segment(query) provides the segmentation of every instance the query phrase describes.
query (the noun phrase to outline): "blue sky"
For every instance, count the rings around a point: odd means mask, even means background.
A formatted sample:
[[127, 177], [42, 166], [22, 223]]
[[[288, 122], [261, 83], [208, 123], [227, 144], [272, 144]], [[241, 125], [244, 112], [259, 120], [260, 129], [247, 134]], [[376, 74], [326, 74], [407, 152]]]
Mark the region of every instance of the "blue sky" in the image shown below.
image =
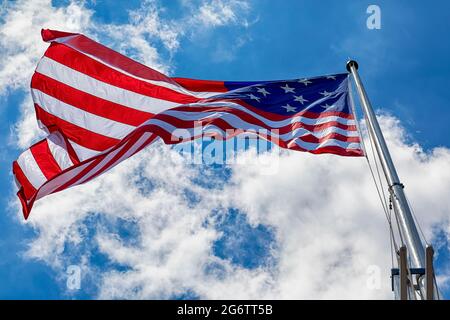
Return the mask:
[[[358, 61], [360, 73], [373, 104], [379, 112], [399, 119], [406, 135], [405, 143], [414, 142], [429, 154], [437, 147], [450, 148], [450, 110], [447, 105], [450, 100], [450, 43], [447, 39], [450, 26], [450, 3], [443, 1], [432, 5], [423, 1], [276, 1], [262, 0], [245, 2], [221, 1], [233, 11], [234, 17], [222, 22], [211, 22], [208, 28], [185, 23], [191, 9], [186, 1], [179, 0], [154, 2], [97, 0], [76, 3], [83, 11], [81, 15], [90, 13], [89, 24], [100, 26], [129, 24], [131, 11], [143, 14], [152, 4], [159, 8], [159, 18], [162, 24], [178, 25], [178, 48], [170, 48], [160, 34], [144, 34], [142, 38], [157, 50], [158, 62], [165, 64], [172, 75], [191, 78], [225, 80], [266, 80], [295, 78], [345, 72], [345, 62], [350, 57]], [[22, 150], [14, 141], [19, 133], [14, 128], [21, 118], [21, 104], [28, 92], [28, 83], [12, 85], [6, 81], [0, 95], [0, 176], [1, 205], [0, 222], [0, 299], [98, 298], [100, 290], [95, 276], [106, 272], [126, 272], [134, 267], [113, 260], [97, 243], [97, 229], [116, 235], [129, 246], [139, 242], [139, 227], [133, 219], [105, 218], [104, 213], [93, 212], [80, 221], [82, 240], [76, 244], [65, 242], [63, 251], [58, 253], [63, 262], [62, 267], [53, 265], [44, 257], [30, 257], [25, 254], [31, 244], [45, 232], [38, 226], [21, 222], [14, 201], [10, 165]], [[217, 208], [211, 215], [220, 235], [211, 243], [211, 255], [220, 261], [225, 260], [233, 267], [253, 271], [262, 268], [270, 274], [276, 271], [279, 258], [276, 252], [283, 243], [271, 224], [253, 223], [243, 208]], [[192, 185], [215, 192], [231, 181], [230, 167], [212, 166], [201, 170], [200, 178], [192, 179]], [[448, 226], [434, 227], [437, 231], [432, 235], [438, 249], [437, 271], [448, 272], [449, 261]], [[82, 257], [86, 258], [90, 271], [83, 279], [81, 290], [69, 292], [66, 286], [65, 266], [79, 264]], [[376, 3], [381, 9], [381, 30], [369, 30], [366, 26], [367, 6]], [[188, 286], [183, 290], [160, 296], [164, 298], [200, 298], [205, 296]], [[71, 1], [52, 1], [50, 5], [42, 3], [49, 10], [63, 10], [71, 5]], [[15, 9], [5, 5], [0, 14], [0, 25], [4, 27]], [[149, 177], [142, 177], [139, 184], [150, 196], [155, 187]], [[97, 38], [119, 48], [118, 38], [98, 32]], [[228, 272], [225, 266], [212, 263], [208, 265], [214, 275]], [[193, 207], [196, 203], [196, 195], [186, 190], [186, 199]], [[2, 56], [13, 55], [5, 43], [1, 44]], [[139, 55], [139, 48], [125, 47], [125, 52]], [[444, 289], [444, 295], [450, 298], [450, 289]], [[53, 25], [33, 26], [35, 30]], [[448, 224], [448, 216], [440, 221]], [[196, 1], [194, 5], [199, 7], [202, 1]], [[31, 32], [25, 27], [20, 32]], [[203, 181], [202, 176], [212, 177]], [[381, 281], [389, 282], [387, 276]]]

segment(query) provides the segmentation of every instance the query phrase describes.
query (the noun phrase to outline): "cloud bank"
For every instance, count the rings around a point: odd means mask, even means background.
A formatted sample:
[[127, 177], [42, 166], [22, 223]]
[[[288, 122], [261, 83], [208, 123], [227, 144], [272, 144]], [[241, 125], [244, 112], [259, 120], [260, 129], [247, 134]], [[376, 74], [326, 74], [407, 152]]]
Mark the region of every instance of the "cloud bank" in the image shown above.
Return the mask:
[[[328, 155], [315, 156], [297, 152], [267, 153], [258, 156], [265, 162], [279, 162], [278, 171], [269, 175], [264, 167], [255, 164], [257, 156], [251, 151], [238, 155], [238, 161], [246, 164], [210, 167], [191, 164], [175, 150], [161, 144], [149, 148], [93, 182], [51, 196], [37, 203], [29, 223], [39, 234], [29, 245], [27, 256], [45, 261], [63, 273], [68, 264], [81, 264], [87, 279], [99, 279], [95, 291], [98, 298], [169, 298], [186, 296], [213, 299], [233, 298], [252, 299], [280, 298], [284, 299], [333, 298], [375, 299], [391, 298], [389, 275], [391, 265], [388, 228], [366, 162], [361, 158], [347, 158]], [[383, 115], [380, 120], [401, 176], [420, 222], [429, 240], [439, 228], [448, 234], [448, 212], [450, 205], [445, 193], [450, 187], [450, 150], [439, 147], [425, 154], [417, 144], [409, 144], [398, 119]], [[250, 266], [239, 262], [239, 258], [254, 253], [255, 247], [248, 247], [249, 238], [261, 247], [264, 255]], [[223, 238], [232, 211], [238, 211], [242, 222], [232, 225], [234, 236]], [[109, 265], [100, 267], [93, 251], [107, 259]], [[262, 226], [266, 232], [257, 232]]]
[[[365, 160], [360, 158], [345, 158], [329, 155], [316, 156], [297, 152], [267, 153], [257, 156], [251, 151], [240, 154], [237, 159], [245, 165], [213, 166], [192, 165], [176, 151], [164, 145], [154, 145], [92, 182], [48, 197], [36, 203], [33, 214], [26, 224], [37, 232], [27, 245], [26, 258], [42, 260], [53, 268], [63, 284], [67, 267], [74, 264], [82, 268], [82, 289], [97, 298], [216, 298], [261, 299], [274, 298], [295, 299], [310, 298], [370, 299], [391, 298], [389, 278], [390, 261], [388, 229]], [[7, 52], [5, 62], [0, 62], [0, 81], [3, 95], [9, 90], [25, 89], [37, 60], [47, 47], [38, 39], [41, 26], [77, 31], [88, 31], [115, 48], [165, 72], [171, 72], [168, 62], [179, 48], [181, 39], [191, 36], [184, 31], [191, 21], [188, 14], [178, 20], [166, 20], [157, 2], [145, 1], [141, 9], [131, 13], [129, 22], [121, 25], [96, 23], [84, 2], [71, 2], [67, 7], [55, 8], [50, 1], [18, 1], [3, 8], [1, 12], [0, 49]], [[437, 148], [425, 153], [418, 145], [410, 142], [399, 121], [388, 115], [380, 119], [401, 178], [428, 239], [442, 231], [448, 239], [450, 232], [448, 217], [450, 205], [446, 192], [450, 187], [450, 149]], [[249, 5], [242, 1], [198, 1], [203, 27], [215, 27], [246, 22], [240, 14]], [[30, 101], [25, 98], [22, 108], [22, 116], [13, 131], [19, 148], [26, 147], [39, 136]], [[257, 159], [266, 163], [277, 163], [277, 171], [267, 172], [267, 167], [258, 165]], [[12, 205], [18, 220], [22, 221], [19, 205], [14, 198]], [[67, 290], [67, 296], [76, 294]]]

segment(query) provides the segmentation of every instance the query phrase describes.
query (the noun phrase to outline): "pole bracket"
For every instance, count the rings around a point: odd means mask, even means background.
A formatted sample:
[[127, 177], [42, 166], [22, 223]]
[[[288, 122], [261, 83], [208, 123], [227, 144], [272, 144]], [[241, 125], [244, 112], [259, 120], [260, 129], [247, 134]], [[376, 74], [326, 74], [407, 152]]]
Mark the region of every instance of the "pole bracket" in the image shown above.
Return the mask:
[[428, 245], [426, 248], [426, 265], [425, 272], [426, 280], [425, 278], [426, 290], [426, 300], [432, 300], [436, 298], [438, 298], [434, 296], [435, 287], [434, 286], [434, 273], [433, 260], [434, 250], [432, 246]]

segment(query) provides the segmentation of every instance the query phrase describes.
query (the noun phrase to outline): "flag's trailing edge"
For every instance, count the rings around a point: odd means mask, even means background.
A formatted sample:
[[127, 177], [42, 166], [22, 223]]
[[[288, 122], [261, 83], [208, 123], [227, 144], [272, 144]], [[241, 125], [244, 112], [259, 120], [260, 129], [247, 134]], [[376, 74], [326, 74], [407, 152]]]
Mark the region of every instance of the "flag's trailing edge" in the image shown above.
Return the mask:
[[[220, 139], [227, 139], [241, 132], [251, 132], [284, 148], [316, 154], [329, 153], [345, 156], [362, 156], [360, 137], [351, 107], [348, 74], [339, 74], [313, 78], [275, 81], [231, 82], [171, 78], [112, 50], [80, 34], [49, 30], [42, 30], [42, 39], [51, 44], [39, 62], [31, 82], [31, 91], [39, 126], [49, 134], [45, 139], [38, 142], [21, 154], [13, 164], [13, 171], [19, 188], [18, 195], [22, 204], [24, 216], [26, 220], [35, 201], [45, 196], [88, 181], [105, 172], [150, 144], [159, 137], [167, 144], [173, 144], [198, 138], [197, 130], [200, 122], [204, 134], [212, 135]], [[184, 129], [184, 133], [180, 138], [179, 129]]]

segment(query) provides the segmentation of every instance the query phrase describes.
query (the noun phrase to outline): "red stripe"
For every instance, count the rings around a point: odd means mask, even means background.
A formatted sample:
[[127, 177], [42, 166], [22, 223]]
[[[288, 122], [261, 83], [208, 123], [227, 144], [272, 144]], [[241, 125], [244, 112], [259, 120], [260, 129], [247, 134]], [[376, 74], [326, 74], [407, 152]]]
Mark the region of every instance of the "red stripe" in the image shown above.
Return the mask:
[[37, 164], [46, 178], [47, 180], [58, 174], [62, 171], [58, 164], [54, 158], [51, 152], [46, 139], [37, 143], [30, 148], [30, 150]]
[[336, 146], [328, 146], [308, 151], [302, 148], [297, 145], [295, 145], [290, 148], [292, 150], [307, 152], [314, 154], [333, 154], [342, 156], [346, 156], [359, 157], [364, 156], [364, 152], [360, 149], [346, 149]]
[[57, 99], [77, 108], [102, 117], [134, 126], [138, 126], [153, 116], [153, 114], [127, 107], [89, 94], [74, 88], [37, 72], [32, 77], [31, 87], [39, 90]]
[[37, 104], [35, 104], [35, 108], [37, 117], [48, 129], [50, 132], [59, 131], [69, 139], [80, 145], [93, 150], [102, 151], [107, 149], [117, 144], [120, 140], [109, 137], [90, 131], [59, 118], [47, 112]]
[[14, 161], [13, 164], [13, 173], [15, 176], [22, 189], [26, 200], [30, 199], [36, 192], [37, 191], [28, 179], [17, 162], [18, 161]]
[[64, 65], [98, 80], [114, 86], [140, 94], [169, 101], [176, 102], [182, 104], [193, 103], [199, 101], [199, 99], [190, 95], [183, 94], [173, 90], [137, 79], [127, 75], [91, 58], [80, 52], [65, 45], [57, 43], [52, 43], [45, 53], [45, 56]]
[[26, 200], [26, 196], [24, 195], [24, 191], [25, 190], [21, 189], [17, 192], [17, 195], [20, 201], [22, 208], [22, 212], [25, 220], [27, 220], [31, 211], [34, 201], [35, 200], [31, 199], [28, 201]]
[[46, 29], [41, 31], [44, 41], [58, 41], [58, 37], [64, 37], [68, 35], [74, 35], [74, 38], [64, 41], [64, 42], [76, 49], [96, 57], [109, 64], [136, 76], [151, 80], [163, 81], [171, 83], [175, 83], [171, 79], [161, 73], [146, 66], [123, 55], [101, 44], [96, 42], [81, 34], [74, 34]]
[[73, 164], [77, 164], [81, 161], [80, 160], [77, 155], [71, 144], [67, 138], [67, 137], [62, 134], [61, 135], [65, 142], [65, 148], [69, 155], [69, 157], [71, 160]]
[[203, 80], [192, 79], [184, 78], [173, 78], [171, 79], [177, 82], [177, 83], [185, 88], [190, 91], [199, 92], [227, 92], [229, 91], [225, 86], [223, 81]]
[[[341, 135], [337, 133], [331, 133], [321, 138], [318, 138], [314, 136], [307, 136], [297, 137], [290, 139], [286, 140], [282, 140], [277, 137], [272, 136], [267, 134], [255, 132], [251, 132], [240, 129], [236, 129], [233, 133], [229, 134], [227, 131], [228, 136], [224, 137], [220, 134], [212, 132], [210, 134], [209, 132], [204, 134], [206, 136], [213, 136], [217, 139], [227, 139], [243, 134], [250, 133], [257, 134], [257, 136], [274, 143], [284, 148], [288, 149], [292, 149], [300, 151], [309, 152], [313, 150], [303, 149], [296, 144], [296, 140], [301, 140], [308, 143], [314, 143], [319, 144], [330, 140], [331, 139], [337, 140], [349, 143], [359, 143], [360, 141], [359, 137], [348, 137]], [[342, 146], [338, 148], [343, 149]], [[317, 150], [322, 148], [317, 148]]]
[[76, 33], [71, 33], [54, 30], [46, 29], [41, 29], [41, 33], [42, 39], [46, 42], [48, 42], [54, 40], [58, 38], [70, 36], [75, 36], [80, 34]]

